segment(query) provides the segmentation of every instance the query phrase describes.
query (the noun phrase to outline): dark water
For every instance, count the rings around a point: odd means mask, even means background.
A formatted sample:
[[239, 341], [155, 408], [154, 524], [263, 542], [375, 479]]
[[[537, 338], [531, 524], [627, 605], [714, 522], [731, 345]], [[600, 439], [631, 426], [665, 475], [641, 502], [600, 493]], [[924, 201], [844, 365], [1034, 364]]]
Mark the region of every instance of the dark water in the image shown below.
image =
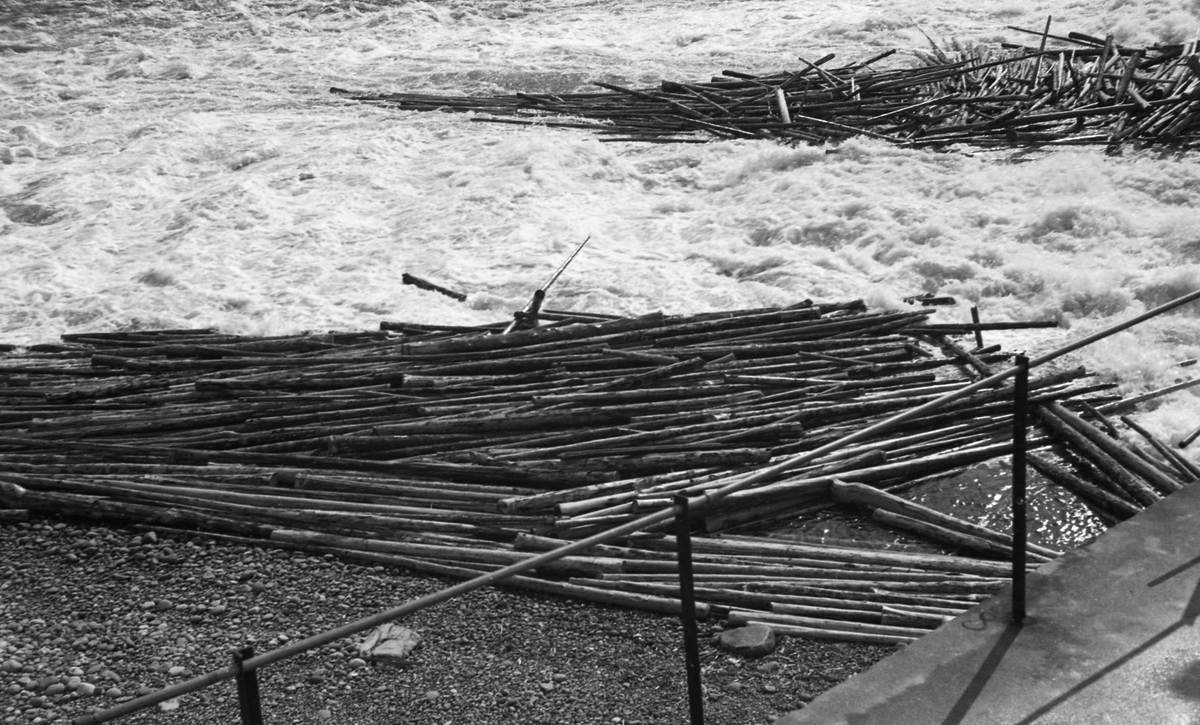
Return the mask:
[[[1008, 460], [999, 459], [974, 466], [956, 473], [921, 483], [902, 493], [904, 498], [954, 516], [1006, 533], [1010, 533], [1012, 523], [1011, 466]], [[1104, 531], [1107, 527], [1069, 492], [1051, 483], [1031, 470], [1027, 482], [1028, 541], [1064, 551], [1078, 547]], [[801, 541], [835, 544], [869, 542], [886, 548], [933, 552], [941, 550], [935, 545], [872, 522], [865, 509], [838, 506], [770, 531], [770, 536]]]

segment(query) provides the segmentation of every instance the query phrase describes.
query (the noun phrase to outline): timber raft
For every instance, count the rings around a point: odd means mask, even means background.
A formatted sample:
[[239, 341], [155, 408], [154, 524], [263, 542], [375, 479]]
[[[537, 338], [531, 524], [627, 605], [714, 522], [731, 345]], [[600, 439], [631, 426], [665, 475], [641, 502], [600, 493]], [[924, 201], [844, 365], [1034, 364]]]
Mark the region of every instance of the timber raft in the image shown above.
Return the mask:
[[1049, 20], [1042, 31], [1008, 28], [1037, 38], [1036, 44], [941, 48], [931, 42], [931, 52], [915, 52], [916, 63], [906, 68], [876, 68], [882, 61], [898, 53], [893, 49], [859, 62], [834, 67], [832, 54], [810, 61], [799, 57], [799, 67], [760, 75], [727, 70], [707, 81], [662, 81], [658, 87], [634, 88], [596, 81], [599, 91], [554, 94], [450, 95], [428, 93], [355, 91], [333, 87], [330, 92], [350, 100], [406, 111], [471, 112], [473, 121], [577, 128], [599, 133], [601, 140], [663, 143], [700, 142], [715, 139], [768, 139], [795, 144], [824, 144], [864, 136], [912, 147], [944, 147], [962, 144], [978, 147], [1085, 145], [1192, 148], [1200, 137], [1200, 60], [1195, 43], [1132, 47], [1083, 33], [1051, 34]]
[[[712, 490], [970, 383], [1011, 356], [995, 346], [968, 350], [950, 338], [979, 330], [1045, 326], [1051, 323], [931, 324], [926, 310], [871, 312], [860, 302], [804, 303], [793, 306], [680, 316], [658, 313], [632, 318], [545, 309], [538, 327], [507, 332], [513, 323], [462, 327], [384, 322], [380, 330], [253, 338], [202, 330], [160, 330], [64, 335], [61, 343], [9, 349], [0, 356], [0, 520], [35, 512], [194, 532], [240, 542], [315, 552], [456, 578], [473, 578], [671, 506], [674, 493]], [[766, 622], [783, 634], [865, 642], [909, 642], [1000, 590], [1010, 575], [1008, 535], [916, 504], [902, 495], [917, 484], [1011, 454], [1012, 389], [980, 391], [887, 433], [728, 496], [698, 516], [693, 546], [698, 614], [724, 616], [731, 624]], [[1038, 423], [1030, 438], [1031, 462], [1048, 480], [1071, 491], [1107, 525], [1123, 520], [1200, 477], [1200, 470], [1124, 417], [1146, 445], [1123, 439], [1107, 415], [1132, 405], [1080, 368], [1039, 371], [1030, 381], [1030, 402]], [[511, 586], [586, 600], [666, 612], [680, 611], [673, 537], [656, 527], [503, 582]], [[770, 525], [803, 519], [836, 506], [868, 512], [878, 522], [929, 543], [922, 551], [887, 550], [870, 543], [831, 546], [762, 536]], [[1031, 545], [1028, 567], [1053, 560], [1060, 552]]]

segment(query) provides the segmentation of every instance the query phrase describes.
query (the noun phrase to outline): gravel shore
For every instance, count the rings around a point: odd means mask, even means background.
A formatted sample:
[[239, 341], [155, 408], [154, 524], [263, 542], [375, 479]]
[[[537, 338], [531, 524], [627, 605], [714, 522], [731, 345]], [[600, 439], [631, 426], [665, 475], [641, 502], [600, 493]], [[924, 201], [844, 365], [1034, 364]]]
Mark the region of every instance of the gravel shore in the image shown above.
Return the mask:
[[[238, 546], [199, 535], [161, 534], [145, 529], [99, 527], [77, 522], [34, 519], [0, 526], [0, 724], [61, 722], [227, 665], [233, 649], [249, 645], [262, 652], [375, 613], [447, 586], [449, 581], [378, 566], [369, 567], [277, 549]], [[487, 588], [419, 612], [400, 623], [422, 635], [423, 643], [404, 665], [365, 663], [357, 657], [358, 635], [266, 668], [259, 673], [266, 723], [504, 723], [687, 723], [688, 715], [680, 623], [669, 617]], [[766, 724], [891, 653], [891, 647], [839, 644], [783, 637], [773, 655], [746, 661], [718, 649], [712, 641], [720, 623], [700, 623], [706, 721], [714, 725]], [[228, 724], [239, 721], [234, 683], [226, 682], [121, 720], [128, 723]]]

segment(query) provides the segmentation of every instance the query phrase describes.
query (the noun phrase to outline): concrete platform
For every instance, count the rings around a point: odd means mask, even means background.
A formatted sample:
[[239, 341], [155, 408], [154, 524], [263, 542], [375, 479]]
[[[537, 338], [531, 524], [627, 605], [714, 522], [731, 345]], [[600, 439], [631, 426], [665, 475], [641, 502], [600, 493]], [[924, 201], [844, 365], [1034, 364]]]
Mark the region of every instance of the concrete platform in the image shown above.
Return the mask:
[[1078, 549], [1045, 566], [1028, 578], [1027, 617], [1023, 625], [1011, 625], [1011, 593], [1007, 590], [780, 720], [776, 725], [957, 725], [1094, 725], [1100, 723], [1183, 725], [1200, 724], [1200, 632], [1196, 625], [1200, 612], [1200, 486], [1192, 486], [1171, 496]]

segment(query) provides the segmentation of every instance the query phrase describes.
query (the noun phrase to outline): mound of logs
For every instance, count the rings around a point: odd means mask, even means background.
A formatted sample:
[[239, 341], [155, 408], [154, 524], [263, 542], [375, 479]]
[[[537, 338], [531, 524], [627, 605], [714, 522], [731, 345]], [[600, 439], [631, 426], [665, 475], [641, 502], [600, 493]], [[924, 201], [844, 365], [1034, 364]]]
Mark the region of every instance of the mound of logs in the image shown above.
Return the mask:
[[[977, 325], [932, 325], [925, 311], [871, 312], [859, 301], [823, 304], [806, 301], [789, 307], [679, 316], [658, 313], [629, 318], [542, 309], [540, 326], [504, 333], [506, 322], [472, 328], [383, 322], [379, 331], [250, 338], [197, 329], [66, 334], [60, 343], [9, 349], [0, 359], [0, 523], [28, 512], [94, 519], [347, 557], [449, 577], [473, 577], [672, 505], [672, 495], [720, 486], [959, 387], [1009, 357], [996, 347], [966, 350], [946, 336], [979, 331]], [[915, 485], [1011, 453], [1011, 390], [978, 392], [890, 432], [729, 496], [696, 519], [695, 578], [702, 613], [773, 624], [783, 633], [857, 641], [907, 642], [994, 592], [1006, 582], [1008, 535], [917, 504], [901, 495]], [[1193, 465], [1141, 429], [1149, 449], [1122, 439], [1106, 415], [1124, 403], [1079, 368], [1036, 373], [1029, 385], [1039, 424], [1030, 437], [1033, 466], [1109, 523], [1125, 519], [1200, 476]], [[658, 611], [679, 611], [674, 541], [666, 530], [647, 530], [506, 582], [509, 586]], [[895, 551], [871, 542], [833, 546], [763, 536], [772, 525], [804, 519], [834, 507], [859, 510], [922, 546]], [[1027, 564], [1034, 568], [1059, 552], [1032, 545]]]
[[476, 121], [582, 128], [600, 134], [605, 141], [702, 142], [707, 138], [770, 139], [792, 143], [822, 144], [864, 135], [915, 148], [967, 144], [983, 147], [1100, 144], [1115, 148], [1125, 144], [1192, 146], [1200, 136], [1200, 60], [1194, 43], [1137, 48], [1081, 33], [1051, 34], [1049, 20], [1043, 31], [1011, 30], [1040, 37], [1036, 47], [1007, 43], [995, 48], [981, 46], [918, 54], [919, 62], [911, 68], [875, 69], [876, 63], [895, 54], [894, 49], [861, 62], [835, 67], [833, 53], [810, 62], [801, 57], [799, 68], [765, 74], [750, 74], [728, 70], [706, 82], [662, 81], [658, 88], [634, 89], [598, 81], [601, 91], [564, 94], [521, 93], [486, 96], [461, 96], [414, 93], [355, 92], [335, 87], [330, 91], [348, 99], [409, 111], [472, 112]]

